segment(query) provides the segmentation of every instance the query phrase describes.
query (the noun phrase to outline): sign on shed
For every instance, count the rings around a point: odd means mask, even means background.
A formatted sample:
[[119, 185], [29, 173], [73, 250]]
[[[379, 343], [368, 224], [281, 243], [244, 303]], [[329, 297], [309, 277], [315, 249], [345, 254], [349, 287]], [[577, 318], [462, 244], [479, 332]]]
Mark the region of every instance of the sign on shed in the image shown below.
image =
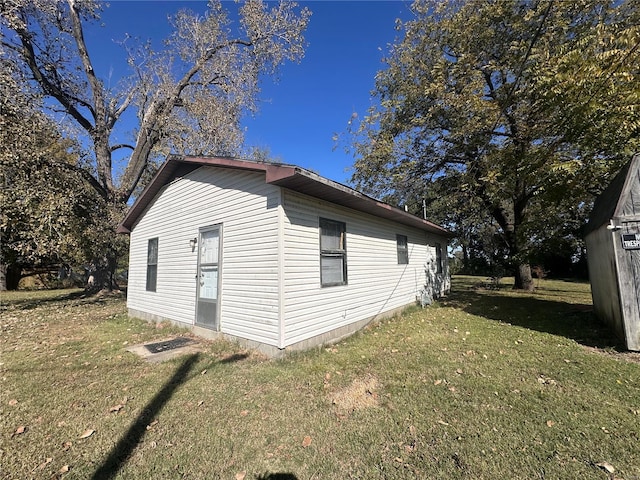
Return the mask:
[[622, 244], [624, 249], [629, 250], [633, 250], [640, 249], [640, 234], [622, 234]]

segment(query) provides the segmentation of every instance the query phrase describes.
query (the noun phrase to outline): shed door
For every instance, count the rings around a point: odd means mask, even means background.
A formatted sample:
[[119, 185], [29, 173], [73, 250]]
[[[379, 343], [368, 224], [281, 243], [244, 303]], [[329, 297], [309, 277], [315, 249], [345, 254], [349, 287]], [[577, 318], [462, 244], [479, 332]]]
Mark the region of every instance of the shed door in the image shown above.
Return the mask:
[[220, 280], [219, 275], [220, 253], [220, 226], [201, 228], [199, 240], [197, 298], [196, 325], [216, 330], [219, 330], [218, 306], [219, 302], [219, 288]]

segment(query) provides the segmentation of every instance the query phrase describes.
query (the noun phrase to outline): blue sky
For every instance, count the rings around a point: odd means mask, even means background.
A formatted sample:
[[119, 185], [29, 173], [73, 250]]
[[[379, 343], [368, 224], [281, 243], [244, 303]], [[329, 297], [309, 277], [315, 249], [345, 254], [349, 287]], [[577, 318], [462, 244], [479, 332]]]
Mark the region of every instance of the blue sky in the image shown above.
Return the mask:
[[[399, 33], [394, 28], [396, 18], [408, 19], [410, 0], [381, 1], [330, 1], [318, 0], [298, 3], [309, 8], [313, 13], [306, 33], [307, 47], [304, 59], [300, 64], [287, 64], [280, 70], [278, 83], [267, 77], [263, 80], [260, 109], [255, 118], [247, 118], [244, 122], [247, 144], [269, 149], [272, 155], [282, 161], [311, 169], [328, 178], [348, 184], [353, 157], [345, 153], [341, 145], [335, 149], [334, 134], [344, 134], [352, 114], [364, 115], [370, 105], [375, 74], [384, 67], [382, 60]], [[107, 80], [110, 69], [113, 73], [112, 83], [116, 83], [124, 55], [115, 41], [123, 39], [125, 33], [144, 40], [159, 41], [169, 33], [168, 16], [185, 7], [202, 13], [206, 8], [206, 1], [148, 1], [112, 1], [101, 17], [102, 26], [86, 32], [89, 48], [94, 49], [100, 58], [96, 65], [99, 74]], [[238, 8], [234, 2], [224, 3], [228, 10]]]

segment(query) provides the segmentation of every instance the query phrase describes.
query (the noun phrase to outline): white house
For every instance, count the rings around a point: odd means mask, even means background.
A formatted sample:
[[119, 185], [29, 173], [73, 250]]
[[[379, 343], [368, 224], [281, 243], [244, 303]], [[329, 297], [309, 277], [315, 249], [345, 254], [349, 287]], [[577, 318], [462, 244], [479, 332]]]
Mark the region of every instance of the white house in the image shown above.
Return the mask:
[[228, 337], [272, 355], [334, 341], [352, 333], [373, 320], [390, 315], [422, 298], [437, 297], [446, 293], [451, 286], [446, 255], [450, 231], [297, 166], [221, 158], [181, 157], [170, 156], [122, 221], [118, 232], [131, 234], [127, 306], [131, 316], [156, 321], [168, 320], [193, 329], [198, 335]]

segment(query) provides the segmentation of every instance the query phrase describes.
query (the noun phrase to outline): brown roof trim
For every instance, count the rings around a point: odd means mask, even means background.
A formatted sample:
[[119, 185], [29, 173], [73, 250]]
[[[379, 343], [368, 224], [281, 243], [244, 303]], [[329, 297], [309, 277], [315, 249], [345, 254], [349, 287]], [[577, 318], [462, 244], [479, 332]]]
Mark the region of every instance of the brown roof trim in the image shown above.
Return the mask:
[[259, 162], [223, 157], [206, 157], [170, 156], [165, 162], [128, 212], [117, 229], [118, 233], [130, 233], [131, 229], [139, 217], [164, 186], [175, 179], [203, 166], [211, 166], [238, 169], [248, 171], [265, 172], [265, 182], [346, 207], [444, 236], [453, 237], [452, 233], [440, 226], [361, 193], [351, 188], [323, 177], [310, 171], [293, 165]]

